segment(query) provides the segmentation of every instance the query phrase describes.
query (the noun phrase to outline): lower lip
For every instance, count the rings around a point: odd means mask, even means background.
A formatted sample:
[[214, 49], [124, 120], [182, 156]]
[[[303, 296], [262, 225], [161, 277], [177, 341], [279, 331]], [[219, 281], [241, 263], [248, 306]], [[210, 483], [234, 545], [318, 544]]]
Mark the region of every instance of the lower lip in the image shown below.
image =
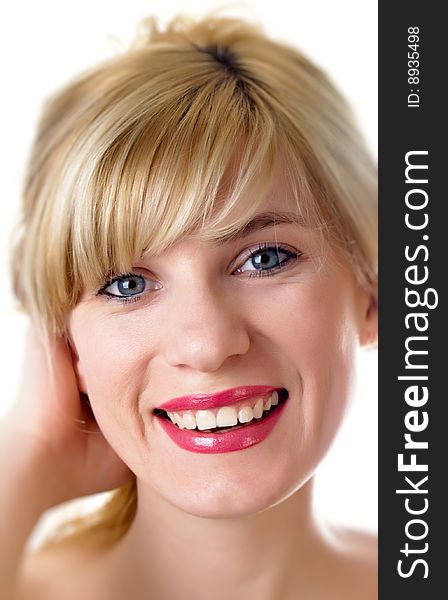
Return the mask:
[[280, 417], [287, 402], [282, 402], [272, 413], [265, 417], [241, 428], [234, 431], [230, 430], [224, 433], [205, 433], [195, 430], [191, 430], [181, 429], [169, 420], [163, 417], [156, 417], [164, 430], [175, 443], [181, 448], [192, 452], [201, 453], [223, 453], [242, 450], [260, 443], [265, 440], [274, 428]]

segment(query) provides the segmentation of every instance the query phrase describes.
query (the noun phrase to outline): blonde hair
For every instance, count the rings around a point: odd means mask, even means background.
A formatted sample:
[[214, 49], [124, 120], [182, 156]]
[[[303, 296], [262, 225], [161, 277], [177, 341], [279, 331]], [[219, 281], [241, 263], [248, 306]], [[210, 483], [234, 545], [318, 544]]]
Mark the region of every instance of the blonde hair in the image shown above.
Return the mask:
[[[235, 234], [253, 217], [269, 189], [275, 166], [279, 161], [297, 209], [297, 219], [320, 232], [323, 239], [346, 256], [362, 286], [374, 289], [377, 271], [377, 178], [375, 165], [354, 122], [350, 108], [323, 71], [292, 46], [269, 39], [260, 27], [236, 18], [209, 16], [200, 20], [177, 15], [162, 31], [153, 17], [143, 21], [140, 34], [128, 50], [86, 72], [50, 98], [45, 105], [30, 158], [17, 237], [11, 257], [13, 290], [21, 307], [46, 334], [67, 335], [66, 318], [85, 289], [97, 289], [114, 273], [128, 273], [135, 259], [164, 251], [185, 235], [194, 235], [197, 239], [218, 242]], [[84, 531], [105, 530], [114, 525], [124, 534], [135, 513], [136, 497], [135, 484], [129, 484], [118, 491]]]

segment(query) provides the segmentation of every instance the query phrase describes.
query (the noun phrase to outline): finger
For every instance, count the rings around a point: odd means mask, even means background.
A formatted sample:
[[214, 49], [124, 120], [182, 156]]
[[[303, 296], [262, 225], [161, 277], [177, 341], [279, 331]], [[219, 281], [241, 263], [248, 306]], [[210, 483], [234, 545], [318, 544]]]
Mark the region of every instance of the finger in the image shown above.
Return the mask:
[[38, 410], [45, 407], [54, 413], [61, 412], [73, 418], [79, 418], [81, 411], [80, 400], [76, 377], [73, 367], [71, 352], [65, 339], [61, 336], [44, 335], [30, 322], [26, 338], [26, 351], [24, 363], [22, 393], [25, 397], [24, 402], [29, 408]]

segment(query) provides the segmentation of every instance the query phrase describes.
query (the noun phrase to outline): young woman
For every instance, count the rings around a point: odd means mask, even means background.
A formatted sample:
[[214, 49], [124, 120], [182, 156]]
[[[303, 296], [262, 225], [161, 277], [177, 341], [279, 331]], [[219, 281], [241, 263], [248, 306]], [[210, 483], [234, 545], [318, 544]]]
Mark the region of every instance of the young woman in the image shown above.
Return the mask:
[[[270, 39], [250, 24], [231, 18], [175, 19], [162, 31], [151, 18], [146, 32], [129, 51], [90, 70], [50, 99], [43, 113], [29, 165], [20, 228], [12, 258], [14, 290], [23, 310], [30, 315], [27, 357], [19, 400], [3, 426], [1, 448], [4, 487], [0, 494], [3, 595], [9, 599], [158, 599], [359, 600], [376, 597], [376, 541], [365, 534], [324, 528], [312, 511], [313, 476], [341, 424], [351, 394], [356, 347], [375, 343], [377, 328], [376, 275], [376, 170], [344, 100], [323, 72], [294, 48]], [[46, 509], [73, 498], [117, 488], [109, 502], [91, 518], [81, 519], [37, 552], [24, 552], [32, 528]]]

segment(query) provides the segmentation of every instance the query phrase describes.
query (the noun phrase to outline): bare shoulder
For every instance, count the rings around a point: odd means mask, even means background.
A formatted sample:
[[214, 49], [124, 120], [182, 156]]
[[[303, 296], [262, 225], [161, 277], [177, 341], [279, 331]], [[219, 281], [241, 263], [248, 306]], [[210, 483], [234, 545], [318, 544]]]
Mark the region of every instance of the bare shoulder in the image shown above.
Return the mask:
[[[66, 600], [78, 599], [83, 596], [88, 598], [95, 597], [99, 600], [103, 597], [99, 591], [99, 579], [102, 571], [103, 553], [97, 544], [89, 544], [71, 541], [64, 541], [49, 547], [30, 552], [25, 555], [19, 577], [18, 600], [54, 600], [62, 598]], [[92, 593], [98, 588], [98, 593]]]
[[369, 561], [373, 561], [377, 565], [378, 539], [376, 534], [372, 532], [351, 529], [349, 528], [334, 528], [333, 530], [336, 536], [339, 538], [341, 546], [356, 557]]
[[353, 599], [360, 600], [376, 600], [378, 596], [378, 539], [376, 534], [369, 532], [337, 527], [331, 528], [332, 544], [340, 582], [346, 589], [345, 598], [349, 600]]

